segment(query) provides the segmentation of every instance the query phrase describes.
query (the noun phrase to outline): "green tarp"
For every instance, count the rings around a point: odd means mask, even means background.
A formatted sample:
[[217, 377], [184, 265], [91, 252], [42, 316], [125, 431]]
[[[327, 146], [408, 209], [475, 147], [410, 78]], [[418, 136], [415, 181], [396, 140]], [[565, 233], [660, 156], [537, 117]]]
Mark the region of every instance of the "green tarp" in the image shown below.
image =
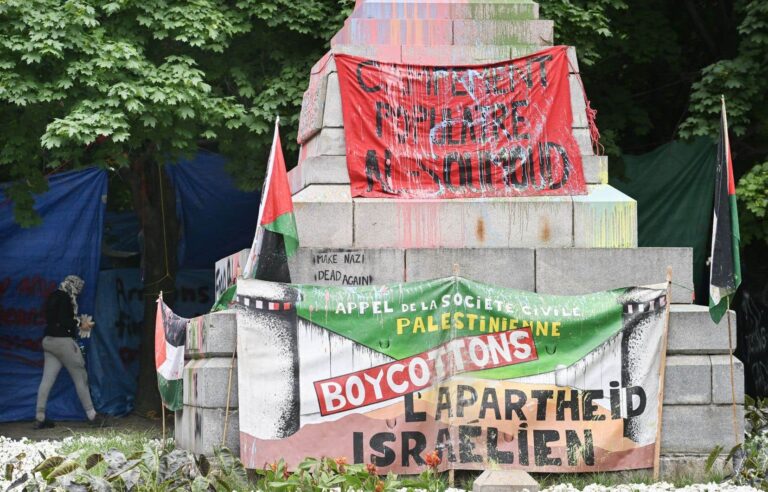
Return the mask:
[[672, 142], [644, 155], [637, 156], [623, 155], [623, 169], [609, 170], [610, 184], [636, 200], [638, 213], [638, 247], [693, 247], [695, 298], [697, 304], [707, 305], [708, 273], [707, 261], [710, 245], [716, 150], [715, 142], [707, 138], [700, 138], [689, 143]]

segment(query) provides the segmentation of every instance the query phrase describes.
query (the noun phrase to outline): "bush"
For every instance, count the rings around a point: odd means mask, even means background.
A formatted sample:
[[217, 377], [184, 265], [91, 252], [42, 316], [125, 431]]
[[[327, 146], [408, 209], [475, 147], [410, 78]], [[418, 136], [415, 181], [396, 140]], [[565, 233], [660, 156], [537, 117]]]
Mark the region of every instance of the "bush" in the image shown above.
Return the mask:
[[336, 489], [342, 492], [349, 491], [370, 491], [377, 492], [394, 491], [402, 488], [409, 489], [419, 489], [429, 492], [443, 492], [446, 487], [436, 470], [440, 460], [436, 452], [427, 453], [426, 460], [428, 469], [416, 477], [400, 480], [392, 472], [385, 477], [379, 477], [376, 465], [348, 464], [346, 458], [325, 458], [321, 459], [307, 458], [298, 465], [296, 472], [292, 473], [288, 472], [285, 462], [281, 460], [255, 472], [260, 476], [256, 485], [258, 490], [281, 490], [293, 492], [310, 492]]
[[181, 490], [202, 491], [226, 491], [248, 489], [246, 472], [239, 460], [227, 449], [217, 450], [213, 459], [209, 461], [205, 456], [195, 457], [190, 451], [168, 448], [155, 441], [145, 444], [143, 451], [127, 456], [116, 448], [103, 453], [94, 453], [86, 457], [84, 464], [79, 461], [80, 451], [69, 455], [47, 457], [29, 473], [24, 473], [13, 482], [7, 490], [37, 491], [42, 490], [64, 490], [78, 492], [105, 492], [116, 490], [137, 492]]
[[[733, 472], [732, 481], [738, 485], [744, 485], [768, 491], [768, 398], [754, 400], [748, 396], [745, 396], [746, 435], [743, 443], [736, 445], [729, 453], [726, 458], [726, 463], [731, 462], [733, 466]], [[707, 471], [711, 469], [718, 455], [722, 452], [723, 448], [719, 445], [710, 455], [707, 465]]]
[[[299, 464], [295, 472], [289, 472], [284, 461], [265, 466], [265, 470], [256, 470], [256, 482], [249, 482], [245, 469], [239, 459], [228, 448], [217, 449], [212, 459], [183, 450], [173, 448], [172, 441], [144, 441], [140, 447], [134, 442], [114, 436], [105, 442], [120, 445], [122, 449], [112, 448], [105, 452], [95, 452], [93, 439], [80, 438], [79, 445], [70, 442], [59, 450], [65, 454], [46, 457], [41, 453], [42, 460], [32, 471], [20, 473], [6, 491], [20, 491], [61, 490], [80, 492], [103, 492], [114, 491], [138, 492], [183, 490], [227, 492], [239, 490], [276, 490], [288, 492], [310, 492], [326, 490], [388, 492], [400, 489], [419, 489], [429, 492], [442, 492], [447, 488], [437, 472], [441, 460], [436, 452], [427, 453], [425, 459], [428, 469], [416, 477], [399, 479], [393, 473], [381, 478], [375, 465], [348, 464], [346, 458], [308, 458]], [[10, 482], [14, 477], [15, 465], [11, 461], [6, 468], [6, 477]]]

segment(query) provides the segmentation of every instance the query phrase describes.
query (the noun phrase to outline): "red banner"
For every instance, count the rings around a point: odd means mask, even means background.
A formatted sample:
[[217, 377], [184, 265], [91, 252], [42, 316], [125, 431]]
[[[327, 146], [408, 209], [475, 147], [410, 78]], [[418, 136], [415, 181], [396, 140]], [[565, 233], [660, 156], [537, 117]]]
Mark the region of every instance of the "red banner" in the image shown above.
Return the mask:
[[321, 415], [325, 416], [393, 399], [403, 395], [424, 389], [453, 375], [502, 367], [538, 359], [531, 328], [521, 328], [513, 331], [455, 339], [428, 351], [397, 361], [314, 383]]
[[572, 116], [566, 47], [554, 47], [522, 58], [488, 65], [453, 67], [399, 65], [345, 55], [335, 55], [341, 89], [348, 167], [353, 197], [446, 198], [586, 194], [580, 151], [572, 132]]

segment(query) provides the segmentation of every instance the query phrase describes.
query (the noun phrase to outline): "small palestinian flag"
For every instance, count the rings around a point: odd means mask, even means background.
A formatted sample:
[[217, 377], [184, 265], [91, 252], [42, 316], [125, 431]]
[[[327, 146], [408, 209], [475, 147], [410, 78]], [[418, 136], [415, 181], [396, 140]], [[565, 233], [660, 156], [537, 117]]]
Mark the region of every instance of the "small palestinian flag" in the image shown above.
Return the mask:
[[709, 309], [711, 317], [715, 323], [719, 322], [729, 307], [733, 296], [741, 282], [740, 252], [739, 254], [740, 240], [738, 216], [732, 162], [729, 141], [725, 103], [722, 99], [721, 122], [715, 181], [714, 210], [710, 264], [710, 290]]
[[275, 132], [267, 168], [267, 172], [262, 193], [256, 232], [254, 240], [243, 274], [243, 278], [253, 278], [275, 282], [291, 282], [287, 259], [297, 250], [299, 242], [293, 210], [292, 197], [287, 174], [285, 162], [282, 151], [278, 127], [279, 119], [275, 122]]
[[177, 315], [163, 302], [162, 295], [158, 298], [155, 333], [155, 358], [158, 383], [158, 388], [164, 405], [171, 411], [181, 410], [183, 405], [183, 381], [182, 377], [184, 365], [184, 356], [187, 324], [190, 321]]

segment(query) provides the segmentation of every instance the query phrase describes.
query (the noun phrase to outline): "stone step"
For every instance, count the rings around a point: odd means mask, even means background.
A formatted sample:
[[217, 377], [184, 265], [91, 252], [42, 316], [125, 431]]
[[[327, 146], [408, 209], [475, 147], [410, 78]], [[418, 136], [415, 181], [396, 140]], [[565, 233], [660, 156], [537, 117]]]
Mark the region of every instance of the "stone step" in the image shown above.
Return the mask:
[[513, 47], [509, 46], [485, 45], [433, 45], [427, 46], [407, 45], [401, 47], [401, 62], [406, 64], [456, 66], [465, 65], [489, 64], [504, 61], [534, 53], [542, 49], [542, 46], [528, 45], [515, 46], [513, 55]]
[[733, 388], [731, 384], [731, 357], [727, 355], [711, 355], [710, 358], [712, 366], [712, 395], [713, 403], [718, 404], [731, 404], [735, 395], [737, 404], [744, 404], [744, 366], [742, 362], [734, 356], [732, 359], [733, 363]]
[[344, 26], [331, 40], [332, 47], [342, 44], [349, 45], [391, 45], [395, 46], [410, 45], [453, 45], [453, 21], [442, 19], [431, 20], [427, 22], [417, 19], [370, 19], [348, 18], [345, 22]]
[[591, 184], [600, 184], [607, 185], [609, 176], [608, 171], [608, 157], [603, 155], [582, 155], [583, 169], [586, 183]]
[[[726, 450], [730, 450], [736, 443], [733, 427], [732, 405], [664, 405], [661, 434], [662, 442], [661, 452], [665, 454], [680, 453], [688, 454], [701, 453], [710, 453], [716, 445], [720, 445]], [[743, 405], [738, 405], [736, 419], [738, 435], [742, 441], [744, 433], [744, 409]]]
[[384, 19], [394, 18], [403, 19], [472, 19], [505, 20], [531, 20], [538, 19], [539, 13], [539, 4], [529, 1], [503, 2], [484, 1], [468, 3], [453, 3], [445, 1], [433, 2], [429, 1], [399, 2], [381, 0], [379, 1], [367, 1], [356, 7], [350, 17], [357, 18]]
[[535, 291], [535, 250], [518, 248], [512, 249], [503, 248], [497, 249], [490, 248], [486, 249], [416, 249], [405, 251], [404, 281], [417, 281], [450, 276], [454, 274], [454, 264], [458, 267], [460, 276], [493, 285], [531, 291]]
[[506, 288], [534, 291], [556, 295], [577, 295], [623, 287], [664, 283], [667, 265], [672, 265], [674, 282], [672, 296], [673, 303], [688, 303], [684, 305], [673, 304], [673, 313], [678, 312], [683, 324], [678, 332], [670, 330], [670, 348], [690, 346], [698, 347], [687, 354], [720, 353], [710, 351], [716, 347], [727, 347], [726, 320], [716, 327], [712, 322], [706, 307], [691, 305], [692, 269], [692, 250], [688, 248], [579, 249], [575, 248], [423, 248], [417, 249], [308, 247], [302, 246], [290, 261], [292, 280], [298, 283], [312, 283], [328, 285], [349, 285], [343, 277], [355, 278], [366, 275], [371, 277], [370, 284], [375, 285], [396, 282], [426, 280], [454, 275], [454, 265], [458, 266], [460, 275], [469, 279]]
[[[660, 477], [667, 482], [673, 482], [683, 477], [687, 480], [695, 480], [698, 482], [703, 482], [710, 479], [713, 473], [718, 473], [725, 477], [732, 472], [732, 467], [730, 462], [726, 463], [725, 460], [729, 448], [716, 459], [712, 465], [711, 471], [707, 471], [707, 465], [709, 457], [709, 453], [687, 453], [683, 455], [679, 454], [661, 455], [660, 460]], [[647, 473], [650, 479], [652, 470], [648, 468]]]
[[[730, 367], [728, 363], [728, 356], [716, 355], [669, 355], [666, 360], [664, 405], [673, 405], [730, 404], [732, 400], [730, 378]], [[737, 403], [743, 405], [744, 401], [744, 366], [738, 359], [734, 358], [734, 386]], [[673, 318], [671, 322], [673, 325], [677, 320]]]
[[536, 289], [540, 292], [559, 295], [575, 295], [633, 285], [649, 285], [665, 282], [667, 266], [672, 266], [674, 283], [672, 291], [672, 302], [677, 303], [691, 303], [693, 283], [692, 266], [692, 248], [611, 248], [601, 249], [569, 248], [551, 249], [541, 248], [536, 250]]
[[353, 207], [349, 185], [311, 185], [293, 196], [294, 213], [298, 231], [300, 244], [309, 247], [325, 247], [332, 248], [353, 246]]
[[552, 46], [554, 39], [553, 30], [554, 22], [549, 20], [510, 21], [500, 20], [454, 20], [453, 25], [453, 45], [499, 45], [504, 46], [526, 44], [541, 46]]
[[631, 248], [637, 247], [636, 201], [607, 185], [588, 185], [589, 194], [581, 196], [518, 197], [512, 198], [425, 199], [352, 198], [348, 185], [312, 185], [304, 188], [293, 196], [300, 243], [308, 247], [411, 248], [462, 248], [552, 247]]
[[474, 480], [473, 485], [472, 492], [538, 492], [540, 489], [539, 483], [530, 476], [527, 472], [520, 470], [485, 470]]
[[460, 19], [456, 20], [436, 19], [427, 20], [399, 18], [387, 19], [357, 18], [352, 17], [345, 21], [345, 26], [331, 39], [331, 46], [346, 45], [383, 45], [402, 46], [463, 45], [467, 46], [482, 45], [497, 45], [501, 46], [520, 45], [551, 46], [553, 42], [553, 21], [545, 20], [488, 20]]
[[437, 199], [418, 199], [354, 198], [354, 246], [364, 248], [382, 247], [389, 248], [522, 248], [542, 247], [565, 248], [573, 246], [573, 200], [568, 196], [546, 197], [488, 198], [443, 200]]
[[588, 195], [573, 195], [573, 245], [577, 248], [637, 248], [637, 202], [625, 194], [609, 185], [604, 185], [588, 185]]
[[238, 408], [237, 363], [232, 358], [219, 357], [213, 358], [188, 361], [184, 367], [183, 380], [183, 404], [203, 408], [226, 408], [228, 399], [230, 408]]
[[[224, 433], [225, 409], [221, 408], [214, 409], [208, 408], [201, 408], [185, 405], [181, 411], [175, 412], [175, 422], [174, 435], [177, 447], [188, 450], [196, 454], [213, 455], [214, 448], [221, 447]], [[239, 426], [239, 415], [237, 409], [229, 411], [227, 422], [227, 430], [225, 444], [235, 455], [239, 456], [240, 441]]]
[[[707, 354], [728, 354], [728, 318], [724, 317], [716, 326], [712, 320], [707, 307], [690, 304], [673, 304], [671, 310], [671, 316], [668, 345], [668, 352], [672, 354], [686, 354], [690, 355]], [[736, 347], [736, 317], [734, 311], [729, 311], [731, 335], [734, 351]], [[713, 369], [713, 376], [720, 376], [721, 358], [716, 363], [718, 370]], [[722, 393], [718, 389], [715, 401], [718, 403], [722, 402]], [[673, 289], [673, 303], [675, 300], [675, 293]]]
[[[343, 127], [336, 127], [334, 128], [324, 128], [305, 143], [302, 148], [300, 157], [307, 158], [323, 156], [346, 156], [346, 143]], [[328, 111], [335, 111], [334, 108]]]
[[230, 357], [236, 348], [236, 316], [234, 310], [226, 310], [213, 313], [209, 313], [191, 320], [187, 327], [187, 332], [185, 352], [185, 357], [194, 359], [216, 357]]

